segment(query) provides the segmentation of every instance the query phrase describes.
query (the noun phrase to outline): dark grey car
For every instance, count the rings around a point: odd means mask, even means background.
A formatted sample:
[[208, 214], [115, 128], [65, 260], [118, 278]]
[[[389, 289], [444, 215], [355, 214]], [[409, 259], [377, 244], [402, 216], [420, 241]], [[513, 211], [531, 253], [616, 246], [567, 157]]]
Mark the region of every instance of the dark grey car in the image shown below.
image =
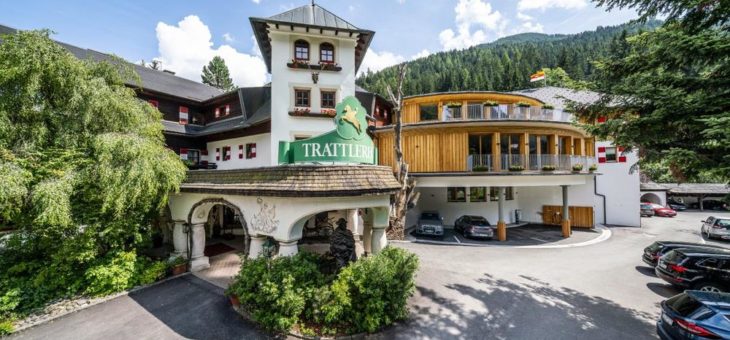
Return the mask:
[[469, 215], [465, 215], [458, 218], [454, 223], [454, 230], [461, 233], [466, 237], [471, 238], [488, 238], [490, 239], [494, 237], [494, 231], [487, 220], [483, 216]]
[[416, 234], [423, 235], [444, 236], [443, 219], [438, 212], [434, 211], [423, 211], [419, 217], [415, 232]]

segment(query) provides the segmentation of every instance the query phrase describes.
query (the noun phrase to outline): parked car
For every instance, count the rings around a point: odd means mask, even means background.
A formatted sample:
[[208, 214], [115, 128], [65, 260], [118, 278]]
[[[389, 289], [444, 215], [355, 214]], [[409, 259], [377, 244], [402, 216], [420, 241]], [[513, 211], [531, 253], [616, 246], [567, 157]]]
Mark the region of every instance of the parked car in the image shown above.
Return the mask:
[[661, 339], [730, 339], [730, 301], [730, 294], [689, 290], [661, 302], [662, 313], [657, 323], [657, 332]]
[[462, 233], [464, 237], [473, 238], [488, 238], [490, 239], [494, 237], [494, 231], [487, 220], [483, 216], [469, 215], [465, 215], [456, 219], [454, 226], [455, 231]]
[[649, 204], [652, 208], [655, 216], [668, 217], [673, 217], [677, 215], [676, 211], [670, 208], [662, 206], [658, 204], [652, 203], [644, 202], [641, 204]]
[[640, 206], [640, 216], [645, 217], [650, 217], [654, 215], [654, 211], [650, 203], [641, 203]]
[[667, 202], [667, 206], [672, 209], [676, 211], [683, 211], [687, 209], [687, 205], [682, 202], [677, 201], [672, 199], [668, 199]]
[[670, 251], [679, 248], [705, 248], [728, 249], [728, 248], [722, 246], [689, 242], [665, 241], [656, 241], [644, 249], [644, 252], [642, 256], [642, 260], [653, 267], [655, 267], [659, 258]]
[[727, 218], [710, 216], [706, 219], [702, 221], [701, 231], [708, 239], [717, 238], [725, 240], [730, 239], [730, 218]]
[[426, 211], [421, 213], [419, 217], [415, 232], [420, 235], [426, 235], [443, 236], [444, 232], [443, 223], [443, 219], [438, 212], [434, 211]]
[[677, 248], [667, 253], [659, 259], [655, 271], [657, 276], [675, 286], [685, 289], [692, 289], [704, 291], [719, 292], [730, 292], [730, 250], [703, 248]]
[[[703, 209], [710, 210], [728, 210], [728, 208], [727, 203], [717, 200], [703, 200]], [[692, 209], [699, 209], [699, 202], [694, 202], [696, 203], [691, 203], [689, 207]]]

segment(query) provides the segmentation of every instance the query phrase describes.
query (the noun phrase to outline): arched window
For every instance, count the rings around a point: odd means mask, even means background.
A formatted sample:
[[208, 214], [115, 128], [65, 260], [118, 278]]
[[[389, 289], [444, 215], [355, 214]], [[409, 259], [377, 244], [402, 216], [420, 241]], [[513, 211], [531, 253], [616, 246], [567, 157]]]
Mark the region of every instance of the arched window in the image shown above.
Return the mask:
[[295, 51], [295, 59], [298, 60], [308, 61], [309, 59], [309, 48], [310, 46], [308, 42], [303, 40], [298, 40], [294, 43]]
[[334, 52], [334, 47], [332, 44], [328, 43], [322, 43], [320, 46], [320, 62], [325, 63], [334, 63], [335, 59]]

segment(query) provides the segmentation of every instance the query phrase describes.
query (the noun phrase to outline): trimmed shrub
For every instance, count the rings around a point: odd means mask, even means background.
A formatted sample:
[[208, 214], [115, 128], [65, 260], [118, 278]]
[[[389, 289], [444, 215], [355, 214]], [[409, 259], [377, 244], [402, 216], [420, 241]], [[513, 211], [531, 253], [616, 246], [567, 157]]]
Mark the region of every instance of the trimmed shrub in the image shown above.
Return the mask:
[[13, 322], [10, 320], [0, 320], [0, 336], [8, 335], [9, 334], [13, 332], [14, 330]]
[[361, 259], [350, 264], [335, 275], [326, 273], [328, 257], [303, 252], [291, 257], [284, 257], [271, 260], [263, 258], [244, 261], [240, 271], [226, 293], [236, 295], [244, 308], [250, 313], [253, 319], [269, 330], [287, 332], [296, 326], [301, 333], [310, 335], [317, 334], [328, 335], [363, 332], [373, 332], [408, 316], [407, 299], [415, 292], [415, 273], [418, 267], [418, 257], [400, 248], [387, 247], [379, 254]]
[[84, 276], [87, 282], [86, 293], [95, 296], [106, 295], [123, 290], [133, 285], [135, 271], [136, 255], [135, 251], [126, 252], [123, 251], [110, 253], [99, 260], [86, 271]]

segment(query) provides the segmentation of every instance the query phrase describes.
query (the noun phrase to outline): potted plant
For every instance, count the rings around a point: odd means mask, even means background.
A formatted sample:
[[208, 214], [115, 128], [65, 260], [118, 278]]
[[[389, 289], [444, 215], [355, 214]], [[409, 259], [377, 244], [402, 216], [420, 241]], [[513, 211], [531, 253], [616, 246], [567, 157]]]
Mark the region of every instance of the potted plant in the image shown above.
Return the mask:
[[495, 101], [486, 101], [482, 104], [484, 104], [484, 106], [489, 107], [494, 107], [499, 105], [499, 103]]
[[573, 172], [579, 172], [583, 170], [583, 164], [579, 163], [575, 164], [572, 167]]
[[510, 165], [508, 169], [510, 170], [508, 171], [517, 172], [524, 171], [525, 168], [523, 166], [519, 165]]
[[331, 117], [335, 117], [337, 112], [335, 109], [322, 109], [321, 113], [324, 114], [325, 114]]
[[460, 107], [464, 104], [460, 102], [450, 102], [445, 105], [448, 107]]
[[529, 108], [531, 105], [529, 103], [523, 102], [518, 102], [515, 104], [517, 107], [524, 108]]
[[597, 166], [596, 164], [592, 164], [588, 169], [590, 173], [592, 173], [596, 171], [597, 170]]
[[310, 112], [310, 108], [308, 107], [295, 107], [294, 110], [294, 115], [301, 116], [308, 114]]
[[556, 170], [556, 167], [553, 165], [545, 165], [543, 166], [542, 167], [542, 171], [551, 172]]
[[319, 65], [319, 66], [321, 70], [332, 71], [337, 71], [339, 70], [339, 66], [337, 63], [329, 62], [321, 62], [320, 60]]
[[472, 168], [472, 171], [477, 172], [484, 172], [489, 171], [489, 168], [487, 166], [483, 165], [477, 165]]
[[309, 68], [308, 62], [304, 60], [302, 60], [292, 59], [290, 63], [286, 64], [291, 68]]
[[178, 256], [171, 260], [170, 259], [169, 265], [171, 269], [171, 272], [173, 276], [181, 275], [187, 271], [187, 263], [186, 259], [181, 256]]

